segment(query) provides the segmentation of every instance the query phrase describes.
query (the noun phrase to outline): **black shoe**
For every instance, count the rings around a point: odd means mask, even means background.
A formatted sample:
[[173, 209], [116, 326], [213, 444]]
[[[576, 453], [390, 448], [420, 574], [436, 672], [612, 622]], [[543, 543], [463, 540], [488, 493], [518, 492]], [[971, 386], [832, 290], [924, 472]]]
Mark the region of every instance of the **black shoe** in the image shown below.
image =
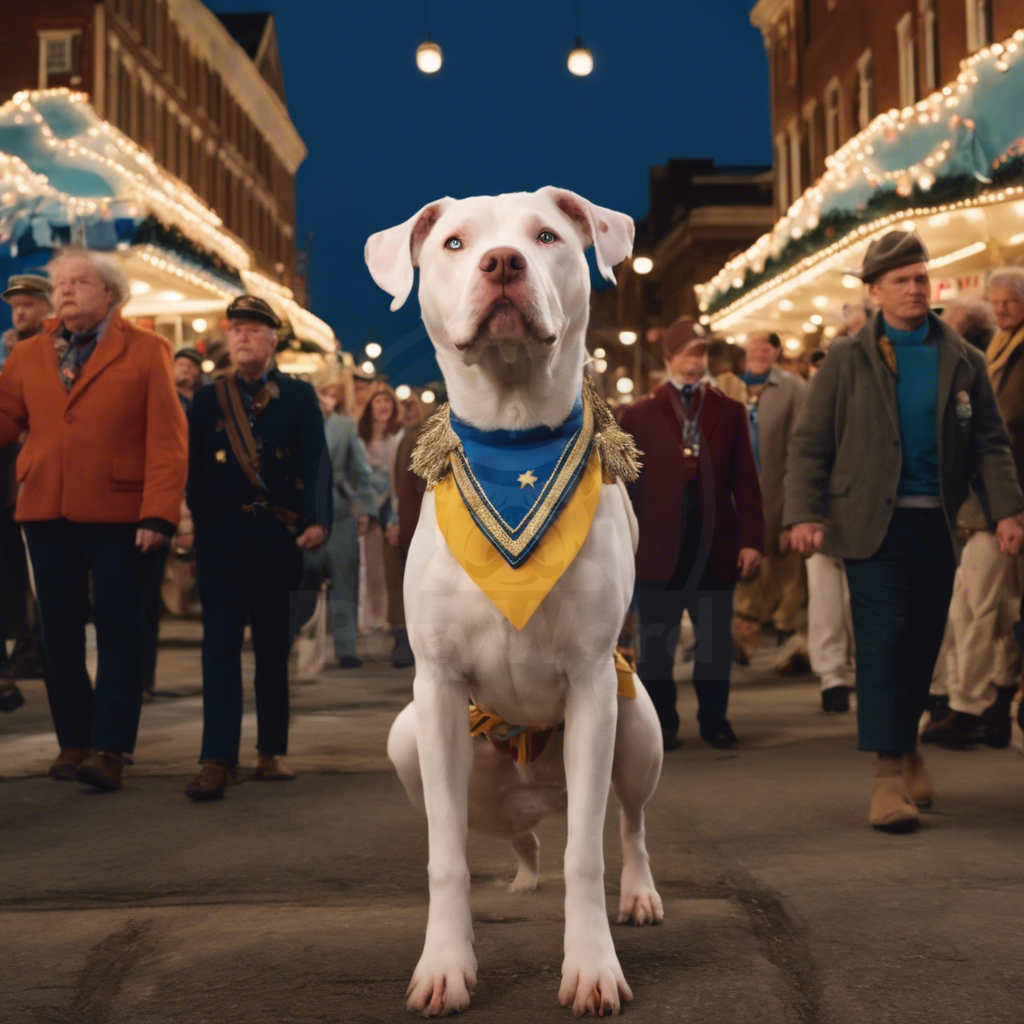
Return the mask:
[[1009, 746], [1012, 734], [1010, 711], [1012, 701], [1016, 694], [1017, 687], [1015, 685], [997, 688], [997, 694], [995, 702], [980, 716], [984, 732], [983, 739], [984, 743], [990, 747], [1000, 749]]
[[674, 732], [667, 730], [663, 732], [663, 750], [667, 752], [677, 749], [682, 746], [682, 742]]
[[15, 683], [10, 682], [8, 683], [0, 683], [0, 711], [5, 712], [12, 712], [16, 710], [25, 703], [25, 698]]
[[338, 657], [338, 667], [344, 669], [351, 669], [360, 668], [363, 663], [359, 657], [351, 655]]
[[936, 723], [946, 718], [950, 712], [948, 695], [940, 694], [942, 695], [929, 695], [926, 706], [930, 719], [930, 723]]
[[850, 696], [851, 688], [844, 685], [837, 685], [821, 691], [821, 701], [823, 713], [832, 714], [848, 713], [850, 709]]
[[404, 628], [396, 630], [395, 643], [391, 659], [392, 667], [397, 668], [412, 667], [415, 663], [415, 659], [409, 641], [407, 632]]
[[701, 729], [701, 738], [713, 748], [725, 750], [734, 749], [739, 741], [731, 726], [727, 722], [712, 730]]
[[949, 749], [963, 749], [968, 746], [983, 741], [984, 732], [980, 716], [953, 710], [944, 719], [926, 726], [920, 737], [922, 742], [940, 745]]

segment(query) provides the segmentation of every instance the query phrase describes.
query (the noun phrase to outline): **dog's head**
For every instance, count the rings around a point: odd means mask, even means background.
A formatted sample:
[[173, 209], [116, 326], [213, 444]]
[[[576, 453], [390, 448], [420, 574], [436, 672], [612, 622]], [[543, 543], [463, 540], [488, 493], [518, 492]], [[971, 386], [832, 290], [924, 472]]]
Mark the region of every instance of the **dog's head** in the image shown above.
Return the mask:
[[458, 366], [509, 365], [567, 360], [581, 365], [590, 289], [585, 250], [594, 244], [599, 272], [614, 283], [612, 267], [630, 255], [635, 229], [630, 217], [598, 206], [567, 190], [547, 186], [534, 193], [517, 193], [457, 200], [446, 198], [430, 203], [404, 223], [369, 237], [364, 257], [377, 285], [393, 296], [392, 311], [402, 306], [412, 289], [415, 266], [420, 268], [419, 299], [424, 322], [445, 373]]

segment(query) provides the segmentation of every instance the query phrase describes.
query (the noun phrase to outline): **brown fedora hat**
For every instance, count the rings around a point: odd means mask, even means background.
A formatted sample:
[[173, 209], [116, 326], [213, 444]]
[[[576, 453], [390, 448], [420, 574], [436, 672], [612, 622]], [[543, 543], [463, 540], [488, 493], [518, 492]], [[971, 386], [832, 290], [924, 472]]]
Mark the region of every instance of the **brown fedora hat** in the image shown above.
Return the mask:
[[857, 276], [866, 284], [870, 284], [887, 271], [900, 267], [920, 263], [928, 263], [929, 256], [924, 244], [915, 232], [894, 230], [871, 242], [865, 255], [863, 264], [860, 270], [849, 271], [853, 276]]
[[662, 342], [664, 359], [668, 360], [679, 351], [689, 347], [693, 344], [698, 344], [706, 348], [710, 341], [703, 327], [691, 318], [682, 317], [669, 326], [664, 333]]

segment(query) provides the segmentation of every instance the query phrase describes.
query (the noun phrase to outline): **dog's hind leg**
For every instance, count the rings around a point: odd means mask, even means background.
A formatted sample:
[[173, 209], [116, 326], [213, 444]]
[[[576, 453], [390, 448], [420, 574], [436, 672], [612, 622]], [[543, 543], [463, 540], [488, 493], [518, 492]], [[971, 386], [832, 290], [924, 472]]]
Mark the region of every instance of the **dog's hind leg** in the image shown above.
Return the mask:
[[393, 764], [411, 802], [418, 811], [425, 814], [425, 808], [417, 742], [417, 723], [415, 705], [410, 702], [397, 717], [390, 730], [387, 745], [387, 754]]
[[512, 836], [512, 845], [517, 857], [518, 867], [517, 874], [509, 886], [509, 893], [526, 893], [533, 892], [537, 886], [539, 875], [539, 859], [540, 843], [538, 838], [534, 832], [527, 832]]
[[663, 921], [663, 906], [652, 877], [645, 840], [644, 806], [656, 789], [662, 765], [662, 737], [658, 718], [649, 696], [638, 678], [634, 675], [636, 699], [620, 698], [612, 777], [613, 788], [620, 805], [620, 830], [623, 863], [620, 888], [619, 923], [630, 921], [637, 926]]

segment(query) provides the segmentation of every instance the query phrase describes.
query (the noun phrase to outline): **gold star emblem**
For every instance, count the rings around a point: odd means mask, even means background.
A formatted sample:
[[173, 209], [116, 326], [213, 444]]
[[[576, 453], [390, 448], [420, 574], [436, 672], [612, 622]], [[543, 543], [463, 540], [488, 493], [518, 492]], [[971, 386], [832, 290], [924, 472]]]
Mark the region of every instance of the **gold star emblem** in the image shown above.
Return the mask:
[[528, 485], [532, 487], [536, 484], [537, 480], [532, 471], [533, 470], [529, 470], [524, 473], [519, 475], [517, 479], [520, 484], [522, 489]]
[[215, 458], [217, 462], [222, 463], [226, 463], [227, 459], [225, 450], [218, 450], [215, 454]]

